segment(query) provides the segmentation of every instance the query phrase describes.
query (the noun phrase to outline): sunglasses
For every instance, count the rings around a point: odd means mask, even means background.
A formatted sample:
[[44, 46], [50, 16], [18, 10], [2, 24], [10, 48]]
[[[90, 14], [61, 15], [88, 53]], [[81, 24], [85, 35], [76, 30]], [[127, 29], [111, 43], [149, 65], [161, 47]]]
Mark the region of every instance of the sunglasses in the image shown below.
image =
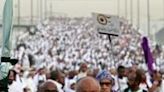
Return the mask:
[[101, 87], [103, 85], [109, 86], [110, 84], [111, 86], [111, 82], [100, 82]]

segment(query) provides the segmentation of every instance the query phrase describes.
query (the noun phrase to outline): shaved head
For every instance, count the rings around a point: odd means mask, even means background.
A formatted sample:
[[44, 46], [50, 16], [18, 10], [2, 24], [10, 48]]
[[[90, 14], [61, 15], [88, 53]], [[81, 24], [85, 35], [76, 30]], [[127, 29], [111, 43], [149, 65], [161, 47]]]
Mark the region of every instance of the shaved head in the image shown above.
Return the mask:
[[97, 80], [96, 80], [92, 77], [85, 77], [81, 79], [80, 79], [78, 83], [77, 81], [76, 92], [100, 92], [100, 86]]
[[54, 90], [52, 91], [56, 90], [54, 91], [57, 92], [57, 87], [53, 81], [52, 80], [48, 80], [42, 84], [39, 88], [39, 92], [44, 92], [51, 91]]

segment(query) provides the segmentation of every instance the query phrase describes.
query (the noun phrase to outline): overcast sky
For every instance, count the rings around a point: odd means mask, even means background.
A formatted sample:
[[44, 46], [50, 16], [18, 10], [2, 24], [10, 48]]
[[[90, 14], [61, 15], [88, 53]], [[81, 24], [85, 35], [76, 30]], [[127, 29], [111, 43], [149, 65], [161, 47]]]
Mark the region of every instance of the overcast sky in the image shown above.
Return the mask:
[[[33, 0], [33, 5], [35, 9], [32, 11], [34, 11], [34, 15], [37, 15], [38, 11], [37, 10], [37, 1], [42, 1], [43, 3], [43, 9], [46, 1], [47, 3], [47, 11], [53, 10], [53, 12], [61, 12], [66, 13], [70, 16], [89, 16], [91, 12], [98, 12], [110, 14], [117, 14], [118, 11], [117, 6], [117, 1], [119, 0]], [[163, 4], [164, 0], [150, 0], [151, 19], [156, 19], [161, 18], [164, 16], [163, 9], [164, 5]], [[32, 0], [20, 0], [21, 2], [21, 15], [24, 16], [29, 16], [31, 12], [30, 11], [30, 1]], [[140, 6], [141, 12], [140, 10], [141, 17], [146, 17], [146, 12], [147, 0], [140, 0]], [[121, 16], [125, 16], [125, 0], [120, 0], [120, 12]], [[134, 18], [136, 15], [137, 0], [133, 0], [133, 6]], [[14, 8], [15, 10], [14, 15], [17, 15], [17, 1], [19, 0], [13, 0], [14, 2]], [[0, 13], [2, 16], [2, 8], [5, 0], [0, 0], [1, 4], [0, 2]], [[128, 14], [130, 14], [130, 0], [126, 0], [128, 1], [128, 6], [127, 4], [128, 10]], [[42, 8], [42, 12], [44, 12], [44, 8], [43, 10]], [[52, 4], [52, 8], [51, 6]]]
[[[120, 7], [118, 10], [118, 0], [25, 0], [20, 0], [20, 14], [22, 17], [26, 17], [26, 19], [30, 20], [31, 12], [31, 1], [33, 1], [33, 16], [37, 17], [41, 15], [44, 17], [45, 14], [49, 14], [50, 16], [50, 12], [51, 10], [53, 14], [57, 14], [61, 15], [66, 14], [67, 16], [76, 17], [87, 16], [91, 16], [92, 11], [93, 12], [96, 12], [108, 14], [117, 15], [119, 9], [120, 16], [126, 17], [125, 16], [125, 0], [119, 0], [120, 1], [119, 6]], [[160, 19], [164, 19], [164, 0], [149, 0], [150, 2], [150, 19], [151, 21]], [[146, 29], [147, 17], [147, 0], [140, 0], [140, 21], [141, 29], [144, 30], [148, 30]], [[133, 0], [133, 24], [136, 25], [137, 23], [137, 1], [139, 0]], [[14, 2], [14, 16], [18, 16], [18, 3], [17, 5], [18, 0], [13, 0]], [[2, 15], [3, 6], [5, 1], [6, 0], [0, 0], [0, 18]], [[130, 19], [130, 0], [126, 0], [128, 1], [127, 8], [128, 8], [127, 13], [127, 19]], [[41, 4], [41, 1], [42, 1], [42, 9], [39, 9]], [[144, 25], [141, 24], [143, 23]]]
[[[33, 16], [37, 16], [36, 17], [40, 15], [44, 16], [45, 14], [49, 14], [50, 16], [50, 11], [52, 11], [54, 15], [57, 11], [57, 14], [63, 14], [61, 13], [67, 14], [67, 16], [75, 17], [84, 16], [91, 16], [91, 13], [94, 12], [98, 12], [108, 14], [117, 15], [118, 13], [118, 9], [117, 4], [118, 6], [118, 0], [32, 0], [33, 2]], [[150, 0], [150, 16], [151, 20], [163, 19], [164, 17], [164, 0]], [[20, 8], [21, 6], [20, 15], [26, 17], [32, 16], [31, 15], [31, 0], [20, 0]], [[147, 18], [147, 0], [140, 0], [140, 22], [146, 22]], [[137, 2], [139, 0], [133, 0], [133, 18], [134, 24], [137, 24]], [[120, 16], [126, 17], [125, 16], [125, 0], [120, 0], [119, 10]], [[18, 0], [13, 0], [14, 2], [14, 16], [18, 16], [18, 8], [17, 10], [18, 5], [17, 4]], [[128, 1], [127, 7], [128, 9], [127, 14], [128, 12], [127, 18], [130, 19], [130, 0], [126, 0]], [[0, 0], [0, 16], [2, 16], [2, 10], [4, 3], [5, 0]], [[41, 1], [42, 1], [42, 9], [40, 9], [39, 10]], [[47, 6], [44, 5], [46, 4]]]

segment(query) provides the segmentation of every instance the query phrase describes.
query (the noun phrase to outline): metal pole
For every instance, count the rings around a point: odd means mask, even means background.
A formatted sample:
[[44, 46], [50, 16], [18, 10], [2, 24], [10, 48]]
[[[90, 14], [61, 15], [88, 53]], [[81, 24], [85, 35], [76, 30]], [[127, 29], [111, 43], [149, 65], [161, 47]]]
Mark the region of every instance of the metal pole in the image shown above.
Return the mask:
[[137, 0], [137, 27], [140, 28], [140, 0]]
[[133, 23], [133, 0], [130, 0], [130, 19], [132, 25]]
[[52, 17], [52, 10], [53, 12], [52, 1], [50, 4], [50, 17]]
[[20, 25], [20, 0], [18, 0], [18, 25]]
[[116, 66], [115, 62], [116, 64], [114, 56], [113, 52], [114, 54], [112, 41], [111, 39], [111, 35], [109, 34], [108, 33], [109, 42], [111, 46], [112, 58], [113, 62], [112, 62], [116, 68]]
[[44, 4], [45, 10], [44, 14], [45, 12], [45, 20], [47, 17], [47, 0], [43, 0], [46, 2]]
[[40, 0], [40, 13], [41, 21], [43, 20], [43, 16], [42, 13], [43, 15], [42, 10], [43, 10], [42, 5], [42, 0]]
[[163, 1], [163, 28], [164, 26], [164, 0]]
[[[117, 37], [119, 35], [115, 34], [111, 34], [100, 32], [99, 31], [100, 34], [107, 35], [109, 39], [109, 43], [111, 47], [111, 51], [112, 55], [111, 53], [112, 57], [111, 57], [113, 61], [112, 63], [113, 63], [115, 68], [117, 68], [114, 56], [113, 46], [111, 36], [113, 36]], [[117, 92], [120, 92], [120, 86], [121, 88], [119, 81], [117, 76], [117, 81], [119, 89], [118, 87]], [[108, 64], [108, 66], [109, 66], [109, 65]]]
[[33, 24], [33, 0], [31, 0], [31, 24]]
[[148, 36], [150, 39], [150, 5], [149, 0], [147, 0], [147, 28]]
[[120, 0], [117, 0], [117, 11], [119, 17], [120, 15]]
[[37, 0], [37, 16], [40, 20], [39, 16], [40, 18], [39, 9], [39, 0]]
[[127, 20], [127, 0], [125, 0], [125, 17]]
[[[111, 48], [112, 58], [113, 62], [111, 63], [113, 63], [115, 68], [117, 68], [115, 59], [114, 54], [112, 41], [111, 36], [112, 36], [111, 34], [107, 34], [109, 39], [109, 41]], [[118, 77], [117, 76], [117, 81], [119, 89], [118, 87], [117, 92], [119, 92], [121, 87]], [[113, 35], [114, 36], [119, 36], [117, 35]]]

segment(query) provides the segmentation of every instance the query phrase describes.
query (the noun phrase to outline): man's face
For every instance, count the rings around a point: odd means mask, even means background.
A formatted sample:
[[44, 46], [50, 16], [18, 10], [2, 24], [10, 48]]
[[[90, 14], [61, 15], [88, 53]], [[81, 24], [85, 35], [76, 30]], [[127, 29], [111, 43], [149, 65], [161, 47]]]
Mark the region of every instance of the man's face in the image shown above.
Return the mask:
[[8, 83], [11, 84], [12, 84], [12, 83], [15, 79], [14, 72], [12, 71], [9, 72]]
[[64, 87], [65, 82], [64, 78], [65, 76], [61, 71], [58, 77], [58, 82], [62, 84]]
[[127, 74], [125, 74], [125, 69], [120, 69], [118, 73], [120, 73], [118, 74], [123, 77]]
[[86, 72], [87, 70], [87, 65], [86, 64], [82, 64], [81, 66], [81, 70], [82, 72]]
[[128, 76], [128, 83], [129, 87], [133, 89], [139, 86], [139, 81], [135, 80], [136, 78], [136, 73], [130, 73]]
[[110, 92], [108, 91], [112, 90], [112, 81], [111, 81], [107, 79], [104, 79], [100, 81], [101, 91], [102, 92]]

